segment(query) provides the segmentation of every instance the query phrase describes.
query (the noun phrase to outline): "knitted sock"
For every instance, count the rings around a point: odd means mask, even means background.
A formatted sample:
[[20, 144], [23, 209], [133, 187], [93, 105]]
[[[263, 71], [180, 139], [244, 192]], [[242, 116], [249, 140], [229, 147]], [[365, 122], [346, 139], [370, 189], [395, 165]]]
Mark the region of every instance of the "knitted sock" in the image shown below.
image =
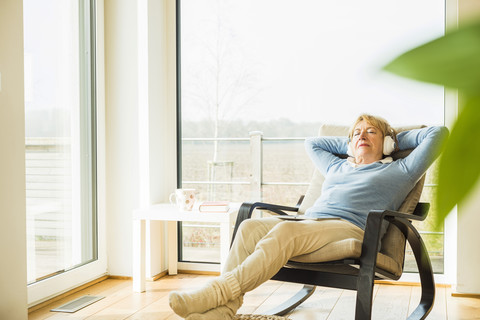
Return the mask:
[[187, 316], [186, 320], [229, 320], [233, 319], [237, 311], [243, 303], [243, 295], [241, 295], [236, 299], [232, 300], [228, 302], [224, 305], [218, 307], [207, 311], [203, 313], [193, 313]]
[[225, 274], [209, 282], [203, 287], [197, 290], [190, 292], [182, 292], [172, 291], [169, 296], [169, 303], [174, 312], [180, 316], [185, 318], [192, 313], [203, 313], [211, 309], [224, 305], [229, 301], [237, 298], [240, 294], [240, 286], [236, 278], [230, 273], [225, 273]]

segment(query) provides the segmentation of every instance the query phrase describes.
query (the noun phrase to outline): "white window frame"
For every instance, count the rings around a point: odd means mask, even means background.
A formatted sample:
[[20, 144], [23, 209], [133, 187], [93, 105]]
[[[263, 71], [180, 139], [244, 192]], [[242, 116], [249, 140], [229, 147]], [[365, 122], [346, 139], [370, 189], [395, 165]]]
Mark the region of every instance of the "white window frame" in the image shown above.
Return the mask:
[[[455, 207], [447, 217], [444, 223], [444, 274], [434, 274], [434, 279], [437, 284], [456, 284], [457, 256], [457, 207]], [[449, 89], [444, 90], [444, 125], [451, 130], [453, 124], [457, 117], [458, 107], [458, 94], [457, 90]], [[445, 26], [446, 30], [451, 30], [458, 27], [458, 0], [445, 0]], [[420, 282], [420, 278], [418, 273], [404, 273], [398, 281], [409, 282]]]

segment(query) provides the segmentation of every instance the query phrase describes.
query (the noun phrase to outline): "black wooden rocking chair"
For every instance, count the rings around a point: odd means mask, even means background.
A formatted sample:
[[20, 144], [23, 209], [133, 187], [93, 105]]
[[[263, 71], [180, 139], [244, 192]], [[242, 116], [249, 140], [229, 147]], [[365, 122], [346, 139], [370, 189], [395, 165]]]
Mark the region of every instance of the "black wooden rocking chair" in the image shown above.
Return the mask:
[[[357, 291], [355, 319], [371, 319], [374, 281], [378, 279], [397, 280], [402, 276], [407, 239], [414, 254], [420, 276], [422, 293], [420, 303], [407, 319], [425, 319], [433, 307], [435, 292], [434, 279], [430, 260], [422, 238], [410, 220], [421, 221], [425, 219], [429, 208], [429, 203], [418, 203], [422, 191], [425, 177], [423, 177], [412, 190], [407, 197], [398, 212], [386, 210], [372, 210], [368, 215], [363, 242], [353, 239], [348, 239], [332, 243], [308, 255], [293, 258], [271, 279], [304, 284], [303, 288], [294, 296], [279, 306], [271, 310], [266, 314], [275, 315], [283, 315], [291, 311], [313, 294], [316, 286], [332, 287]], [[253, 203], [243, 203], [239, 211], [233, 235], [234, 238], [241, 221], [251, 218], [253, 210], [267, 210], [271, 213], [278, 215], [286, 215], [288, 211], [297, 214], [302, 214], [320, 195], [323, 178], [319, 172], [315, 171], [312, 181], [305, 196], [301, 198], [298, 204], [292, 207], [257, 202]], [[348, 131], [346, 127], [323, 125], [320, 130], [320, 136], [346, 136]], [[387, 231], [382, 239], [380, 232], [383, 220], [390, 222]], [[393, 153], [394, 159], [407, 156], [409, 151]]]

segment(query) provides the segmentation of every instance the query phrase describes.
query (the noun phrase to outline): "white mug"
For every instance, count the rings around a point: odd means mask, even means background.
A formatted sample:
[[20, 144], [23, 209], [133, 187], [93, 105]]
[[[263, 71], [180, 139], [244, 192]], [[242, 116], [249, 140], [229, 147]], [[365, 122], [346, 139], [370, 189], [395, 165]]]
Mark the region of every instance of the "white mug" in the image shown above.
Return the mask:
[[195, 202], [195, 189], [176, 189], [175, 192], [170, 195], [169, 200], [171, 204], [176, 204], [181, 211], [191, 211]]

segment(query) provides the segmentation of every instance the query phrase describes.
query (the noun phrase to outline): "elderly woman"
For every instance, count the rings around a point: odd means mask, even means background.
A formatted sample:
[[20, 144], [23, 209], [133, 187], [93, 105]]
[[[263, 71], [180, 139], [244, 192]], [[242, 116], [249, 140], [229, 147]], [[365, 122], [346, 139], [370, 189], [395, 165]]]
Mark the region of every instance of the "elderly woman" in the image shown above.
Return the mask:
[[[278, 218], [248, 219], [241, 224], [221, 276], [211, 281], [200, 289], [192, 292], [170, 292], [170, 305], [174, 312], [188, 320], [201, 319], [207, 320], [224, 319], [232, 319], [242, 303], [244, 294], [271, 278], [292, 257], [310, 253], [332, 242], [350, 238], [362, 240], [368, 212], [373, 208], [397, 210], [415, 184], [433, 162], [440, 152], [440, 146], [447, 133], [447, 129], [443, 127], [431, 127], [403, 132], [397, 134], [384, 119], [368, 115], [361, 115], [351, 128], [348, 138], [332, 137], [308, 138], [305, 143], [307, 152], [317, 168], [325, 178], [321, 195], [314, 205], [306, 211], [306, 215], [321, 219], [297, 221], [284, 221]], [[414, 149], [406, 158], [393, 161], [391, 157], [386, 157], [395, 149]], [[348, 153], [350, 157], [343, 159], [335, 155]]]

